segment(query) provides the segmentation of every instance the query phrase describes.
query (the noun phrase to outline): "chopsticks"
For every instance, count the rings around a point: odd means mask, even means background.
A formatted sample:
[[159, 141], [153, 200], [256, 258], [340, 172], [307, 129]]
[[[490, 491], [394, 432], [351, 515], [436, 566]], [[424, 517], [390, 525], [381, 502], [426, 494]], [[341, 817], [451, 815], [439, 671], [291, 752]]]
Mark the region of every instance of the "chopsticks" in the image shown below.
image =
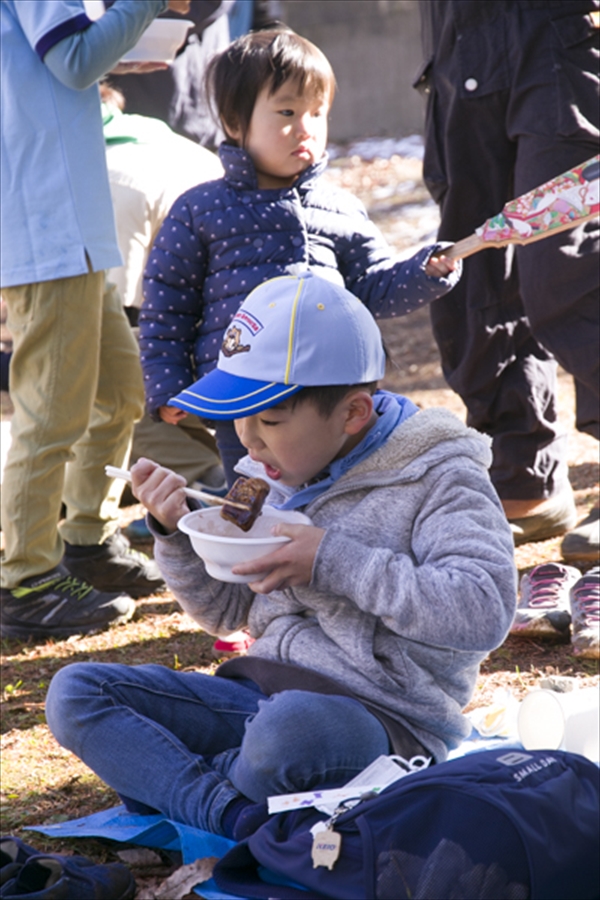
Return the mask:
[[[231, 501], [193, 488], [185, 487], [184, 492], [186, 495], [200, 500], [210, 505], [221, 506], [229, 506], [243, 510], [250, 510], [250, 506], [240, 503]], [[128, 470], [108, 465], [104, 467], [107, 476], [115, 478], [120, 478], [131, 483], [131, 474]]]

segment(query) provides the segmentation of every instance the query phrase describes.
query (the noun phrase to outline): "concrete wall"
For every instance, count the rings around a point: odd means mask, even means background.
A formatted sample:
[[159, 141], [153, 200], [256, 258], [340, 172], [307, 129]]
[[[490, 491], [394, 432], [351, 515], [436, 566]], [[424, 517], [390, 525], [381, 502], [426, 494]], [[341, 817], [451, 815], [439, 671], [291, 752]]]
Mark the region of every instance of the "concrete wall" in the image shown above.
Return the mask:
[[276, 0], [276, 6], [282, 20], [322, 49], [332, 64], [339, 85], [331, 115], [330, 138], [337, 143], [368, 136], [389, 136], [398, 137], [422, 132], [423, 114], [423, 99], [410, 85], [421, 62], [420, 30], [418, 0]]

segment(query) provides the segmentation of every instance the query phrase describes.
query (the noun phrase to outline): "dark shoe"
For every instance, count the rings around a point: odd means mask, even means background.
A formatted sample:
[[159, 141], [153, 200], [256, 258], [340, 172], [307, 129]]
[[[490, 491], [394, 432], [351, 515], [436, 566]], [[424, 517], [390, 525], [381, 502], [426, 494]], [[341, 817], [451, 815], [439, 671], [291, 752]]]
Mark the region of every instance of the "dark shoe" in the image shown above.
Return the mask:
[[27, 579], [14, 589], [1, 589], [0, 624], [2, 637], [33, 638], [43, 639], [52, 638], [60, 639], [73, 635], [94, 633], [129, 620], [134, 614], [136, 607], [131, 597], [121, 592], [104, 593], [95, 589], [89, 584], [72, 575], [62, 564], [47, 573]]
[[30, 856], [37, 855], [39, 851], [23, 842], [17, 837], [8, 836], [0, 839], [0, 887], [8, 881], [16, 876], [21, 869], [23, 865]]
[[600, 508], [596, 507], [590, 511], [589, 515], [572, 530], [566, 534], [561, 544], [561, 552], [563, 559], [569, 561], [573, 560], [595, 562], [600, 561]]
[[23, 900], [84, 900], [130, 900], [134, 897], [136, 885], [130, 870], [120, 863], [98, 865], [83, 857], [38, 854], [29, 858], [23, 865], [16, 877], [6, 882], [0, 890], [1, 900], [12, 900], [16, 898]]
[[572, 635], [571, 640], [574, 656], [593, 659], [600, 659], [600, 567], [595, 567], [580, 578], [571, 589], [570, 594], [572, 621]]
[[33, 856], [44, 855], [55, 856], [55, 854], [43, 854], [38, 850], [15, 836], [0, 837], [0, 887], [10, 880], [16, 878], [25, 863]]
[[515, 546], [519, 546], [526, 543], [546, 540], [564, 534], [575, 526], [577, 517], [576, 509], [571, 489], [569, 489], [549, 501], [547, 506], [542, 512], [518, 518], [509, 519]]
[[511, 634], [528, 637], [560, 639], [569, 640], [571, 620], [569, 589], [581, 578], [580, 570], [552, 562], [536, 566], [522, 577], [520, 585], [520, 599], [511, 628]]
[[134, 598], [144, 597], [163, 590], [166, 585], [156, 563], [145, 554], [131, 548], [129, 541], [122, 533], [118, 532], [99, 545], [72, 545], [65, 542], [65, 551], [63, 563], [71, 573], [93, 584], [98, 590], [109, 591], [125, 591]]

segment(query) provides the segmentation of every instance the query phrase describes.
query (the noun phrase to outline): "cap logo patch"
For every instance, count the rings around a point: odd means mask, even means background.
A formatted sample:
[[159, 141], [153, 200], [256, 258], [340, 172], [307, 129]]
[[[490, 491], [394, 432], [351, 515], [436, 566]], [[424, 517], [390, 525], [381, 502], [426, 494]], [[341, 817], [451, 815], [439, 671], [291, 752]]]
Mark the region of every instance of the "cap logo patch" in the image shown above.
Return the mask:
[[243, 345], [240, 343], [241, 337], [241, 329], [233, 325], [231, 325], [226, 332], [222, 343], [221, 350], [224, 356], [231, 357], [239, 353], [247, 352], [251, 349], [249, 344]]
[[236, 322], [247, 327], [251, 334], [255, 336], [264, 328], [263, 324], [251, 313], [241, 307], [232, 320], [232, 324]]

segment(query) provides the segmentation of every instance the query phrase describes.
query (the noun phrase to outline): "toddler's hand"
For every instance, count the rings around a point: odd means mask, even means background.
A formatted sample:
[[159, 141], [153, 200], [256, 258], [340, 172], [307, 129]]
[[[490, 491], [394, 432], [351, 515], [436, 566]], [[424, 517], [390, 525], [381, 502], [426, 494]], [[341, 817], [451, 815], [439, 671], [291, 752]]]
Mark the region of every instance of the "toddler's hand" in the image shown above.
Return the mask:
[[164, 528], [168, 533], [176, 530], [179, 519], [189, 511], [184, 490], [186, 482], [184, 477], [162, 467], [152, 461], [141, 457], [130, 469], [132, 481], [132, 491], [135, 496]]
[[190, 10], [191, 0], [169, 0], [168, 5], [169, 10], [183, 15], [187, 14]]
[[167, 405], [159, 406], [158, 412], [162, 421], [175, 425], [180, 421], [187, 416], [187, 412], [184, 410], [177, 407]]
[[257, 593], [267, 594], [275, 590], [281, 590], [287, 587], [310, 584], [314, 561], [318, 547], [325, 532], [323, 529], [310, 525], [293, 525], [281, 523], [273, 527], [273, 535], [288, 536], [292, 540], [280, 546], [273, 552], [252, 561], [234, 566], [232, 570], [235, 574], [253, 575], [265, 571], [269, 572], [262, 581], [250, 583], [251, 589]]
[[455, 270], [458, 261], [443, 255], [438, 256], [431, 256], [425, 268], [425, 272], [428, 276], [440, 278], [447, 276], [451, 272]]

